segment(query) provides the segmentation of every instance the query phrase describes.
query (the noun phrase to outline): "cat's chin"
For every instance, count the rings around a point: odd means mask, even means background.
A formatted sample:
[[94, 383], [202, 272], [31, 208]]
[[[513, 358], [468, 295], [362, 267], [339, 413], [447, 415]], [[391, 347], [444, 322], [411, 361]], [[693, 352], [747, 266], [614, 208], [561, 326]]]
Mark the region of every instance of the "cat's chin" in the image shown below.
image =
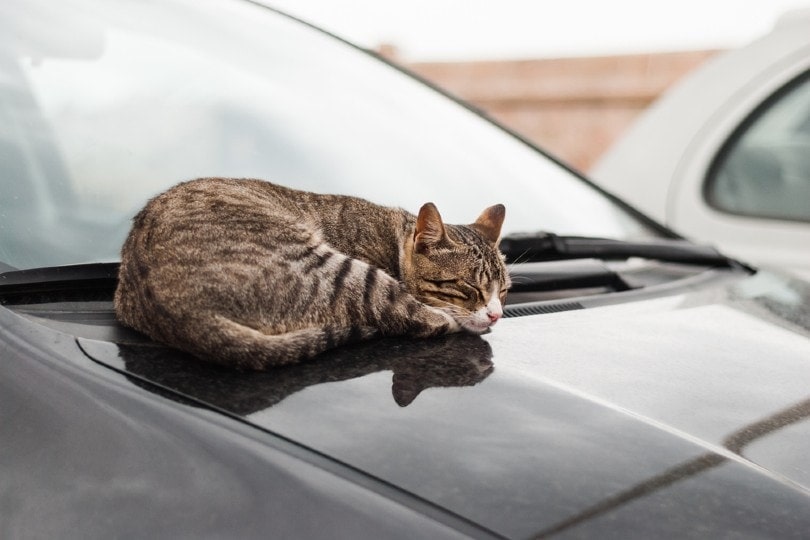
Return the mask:
[[476, 323], [472, 321], [466, 321], [461, 323], [462, 329], [467, 332], [480, 335], [489, 332], [492, 326], [489, 324]]

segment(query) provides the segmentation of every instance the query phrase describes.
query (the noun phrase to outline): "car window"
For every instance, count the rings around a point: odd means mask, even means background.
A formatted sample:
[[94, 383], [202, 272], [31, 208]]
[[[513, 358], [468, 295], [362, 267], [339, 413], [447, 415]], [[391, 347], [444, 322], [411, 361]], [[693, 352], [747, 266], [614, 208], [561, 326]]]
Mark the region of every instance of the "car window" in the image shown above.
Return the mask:
[[706, 196], [711, 205], [722, 211], [756, 217], [787, 220], [810, 221], [810, 72], [805, 74], [776, 93], [753, 113], [734, 134], [710, 169], [706, 185]]
[[537, 151], [386, 64], [305, 25], [250, 2], [214, 0], [172, 0], [145, 2], [138, 0], [2, 0], [0, 8], [0, 261], [18, 268], [116, 260], [131, 218], [148, 198], [178, 182], [201, 176], [259, 177], [306, 190], [349, 194], [415, 211], [426, 201], [435, 202], [448, 222], [469, 222], [490, 204], [505, 203], [507, 210], [506, 232], [549, 230], [561, 233], [631, 238], [655, 234], [626, 210]]

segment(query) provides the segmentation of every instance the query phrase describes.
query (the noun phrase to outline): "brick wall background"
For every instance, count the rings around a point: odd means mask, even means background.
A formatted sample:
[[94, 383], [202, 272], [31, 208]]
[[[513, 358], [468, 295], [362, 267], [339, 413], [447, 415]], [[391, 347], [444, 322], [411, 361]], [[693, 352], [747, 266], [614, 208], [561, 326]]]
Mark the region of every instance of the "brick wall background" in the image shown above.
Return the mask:
[[[502, 123], [584, 172], [625, 128], [656, 98], [677, 80], [719, 51], [710, 50], [636, 55], [507, 61], [489, 61], [446, 63], [404, 63], [407, 67], [453, 94], [471, 103]], [[394, 50], [382, 47], [380, 53], [396, 58]]]

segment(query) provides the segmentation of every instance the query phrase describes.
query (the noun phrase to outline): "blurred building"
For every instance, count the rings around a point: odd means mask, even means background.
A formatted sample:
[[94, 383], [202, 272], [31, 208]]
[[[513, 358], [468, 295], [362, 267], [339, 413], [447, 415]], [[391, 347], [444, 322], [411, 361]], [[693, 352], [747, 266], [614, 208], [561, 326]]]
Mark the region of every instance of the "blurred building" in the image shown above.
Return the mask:
[[[408, 63], [407, 67], [451, 93], [465, 100], [578, 169], [585, 171], [642, 110], [678, 79], [719, 51], [709, 50], [605, 57], [584, 57], [530, 60], [433, 63]], [[397, 61], [395, 48], [381, 45], [380, 53]]]

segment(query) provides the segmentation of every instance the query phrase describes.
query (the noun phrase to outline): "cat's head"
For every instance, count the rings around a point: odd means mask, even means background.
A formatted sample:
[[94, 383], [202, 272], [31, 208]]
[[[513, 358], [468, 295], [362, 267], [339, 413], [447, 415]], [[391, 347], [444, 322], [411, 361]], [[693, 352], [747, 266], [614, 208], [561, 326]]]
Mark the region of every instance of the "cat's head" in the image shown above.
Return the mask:
[[471, 225], [445, 225], [434, 203], [425, 203], [419, 212], [412, 235], [405, 246], [404, 281], [410, 293], [426, 304], [447, 311], [465, 330], [475, 333], [482, 333], [491, 327], [503, 315], [503, 304], [510, 281], [503, 257], [497, 247], [505, 212], [504, 206], [499, 204], [487, 208]]

